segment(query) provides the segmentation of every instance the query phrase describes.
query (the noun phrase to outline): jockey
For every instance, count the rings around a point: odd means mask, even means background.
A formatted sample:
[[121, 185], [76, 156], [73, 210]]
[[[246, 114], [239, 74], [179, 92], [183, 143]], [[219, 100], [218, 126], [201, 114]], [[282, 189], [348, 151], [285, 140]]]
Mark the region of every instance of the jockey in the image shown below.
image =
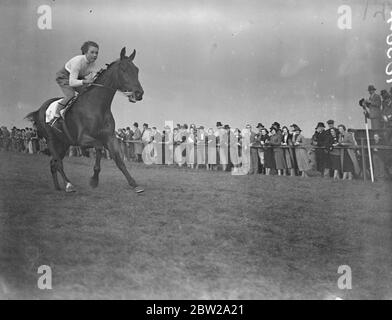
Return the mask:
[[[95, 63], [98, 56], [99, 47], [98, 44], [92, 41], [87, 41], [81, 46], [82, 55], [78, 55], [69, 60], [60, 71], [56, 72], [56, 81], [60, 87], [64, 94], [64, 98], [58, 102], [56, 115], [60, 113], [63, 117], [62, 111], [70, 100], [74, 97], [76, 92], [80, 93], [84, 85], [91, 84], [94, 80], [95, 75], [98, 70]], [[57, 115], [51, 125], [53, 125], [59, 117]]]

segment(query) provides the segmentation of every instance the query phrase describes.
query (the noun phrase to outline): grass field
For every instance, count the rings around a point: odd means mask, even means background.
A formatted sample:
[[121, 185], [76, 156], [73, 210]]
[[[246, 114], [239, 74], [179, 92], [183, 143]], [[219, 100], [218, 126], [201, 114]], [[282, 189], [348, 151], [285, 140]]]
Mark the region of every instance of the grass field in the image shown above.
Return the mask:
[[[392, 299], [392, 260], [391, 185], [379, 182], [374, 184], [357, 181], [332, 182], [316, 177], [307, 179], [271, 176], [234, 176], [220, 172], [211, 172], [133, 164], [130, 171], [146, 192], [139, 196], [127, 187], [126, 180], [111, 161], [103, 159], [100, 186], [93, 190], [88, 185], [93, 159], [83, 158], [66, 158], [65, 163], [66, 172], [77, 189], [76, 194], [54, 191], [49, 170], [49, 158], [45, 156], [0, 152], [0, 299], [70, 299], [74, 298], [163, 299], [328, 299], [336, 296], [346, 299]], [[37, 268], [41, 265], [50, 265], [53, 273], [53, 289], [44, 291], [37, 288]], [[337, 273], [339, 265], [349, 265], [352, 270], [352, 290], [340, 290], [336, 283], [341, 275]]]

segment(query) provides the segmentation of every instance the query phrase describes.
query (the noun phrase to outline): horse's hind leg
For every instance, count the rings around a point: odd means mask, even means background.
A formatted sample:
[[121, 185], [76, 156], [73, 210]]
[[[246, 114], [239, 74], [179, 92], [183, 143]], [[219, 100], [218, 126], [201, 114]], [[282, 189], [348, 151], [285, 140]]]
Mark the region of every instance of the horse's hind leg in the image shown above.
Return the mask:
[[51, 159], [50, 164], [50, 169], [51, 171], [54, 184], [56, 190], [61, 190], [61, 189], [59, 185], [57, 173], [57, 166], [54, 159]]
[[63, 164], [62, 159], [59, 159], [57, 165], [58, 166], [58, 170], [60, 173], [64, 181], [65, 185], [65, 191], [68, 192], [74, 192], [76, 191], [74, 187], [71, 183], [69, 179], [67, 177], [65, 173], [63, 168]]
[[141, 187], [138, 187], [135, 181], [131, 176], [128, 171], [123, 161], [121, 156], [119, 143], [116, 137], [112, 136], [113, 137], [110, 137], [107, 143], [107, 146], [110, 152], [111, 156], [115, 162], [117, 166], [121, 171], [124, 175], [127, 180], [129, 185], [136, 191], [134, 192], [140, 193], [144, 191]]
[[50, 170], [52, 175], [54, 186], [56, 190], [61, 190], [58, 180], [57, 171], [58, 171], [56, 158], [57, 160], [58, 156], [58, 155], [56, 151], [55, 146], [52, 139], [48, 139], [48, 146], [50, 153], [51, 157], [50, 164]]
[[101, 169], [100, 164], [102, 156], [102, 148], [101, 148], [95, 147], [96, 155], [94, 167], [94, 173], [90, 180], [90, 185], [92, 188], [96, 188], [98, 186], [99, 180], [99, 174]]
[[63, 147], [60, 153], [59, 154], [59, 158], [57, 164], [58, 171], [59, 171], [62, 177], [65, 184], [65, 191], [68, 192], [74, 192], [76, 191], [74, 187], [66, 175], [64, 171], [63, 164], [63, 159], [65, 156], [68, 147], [64, 146]]
[[63, 164], [62, 160], [65, 156], [68, 146], [63, 144], [55, 144], [53, 140], [49, 140], [51, 141], [48, 141], [48, 146], [50, 149], [53, 159], [52, 157], [51, 165], [51, 169], [54, 181], [55, 181], [55, 187], [56, 185], [56, 180], [58, 186], [57, 174], [53, 175], [54, 170], [57, 170], [61, 175], [63, 179], [65, 186], [65, 191], [68, 192], [73, 192], [75, 191], [74, 187], [69, 180], [66, 175], [63, 168]]

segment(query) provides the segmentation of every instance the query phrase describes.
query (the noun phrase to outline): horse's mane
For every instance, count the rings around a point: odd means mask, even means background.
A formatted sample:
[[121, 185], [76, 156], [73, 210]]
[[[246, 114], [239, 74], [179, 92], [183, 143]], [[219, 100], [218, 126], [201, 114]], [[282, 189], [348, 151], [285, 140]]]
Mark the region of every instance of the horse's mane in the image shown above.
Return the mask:
[[98, 71], [93, 83], [96, 83], [106, 72], [107, 71], [108, 71], [111, 66], [117, 62], [119, 61], [117, 60], [114, 61], [109, 64], [106, 64], [106, 68], [103, 68]]
[[[97, 83], [102, 77], [109, 69], [109, 68], [117, 62], [120, 60], [116, 60], [108, 64], [106, 64], [106, 68], [101, 68], [97, 73], [93, 82], [93, 84], [97, 84]], [[86, 87], [81, 94], [83, 94], [86, 92], [90, 91], [94, 86], [95, 85], [90, 85]]]

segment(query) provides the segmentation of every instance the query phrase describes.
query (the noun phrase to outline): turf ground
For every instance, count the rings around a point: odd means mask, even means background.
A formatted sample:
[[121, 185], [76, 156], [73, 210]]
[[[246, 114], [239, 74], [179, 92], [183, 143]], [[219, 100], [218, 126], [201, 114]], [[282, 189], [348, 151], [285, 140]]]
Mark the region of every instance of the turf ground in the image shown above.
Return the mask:
[[[140, 196], [129, 189], [124, 178], [112, 161], [103, 159], [100, 186], [92, 190], [88, 184], [92, 169], [93, 158], [66, 158], [65, 171], [78, 190], [70, 195], [53, 189], [47, 156], [0, 152], [0, 298], [69, 299], [104, 299], [332, 299], [337, 296], [344, 299], [392, 299], [392, 258], [391, 185], [383, 182], [372, 184], [361, 181], [347, 181], [335, 182], [317, 177], [312, 178], [265, 176], [232, 176], [226, 173], [190, 170], [138, 164], [127, 165], [135, 179], [147, 190]], [[52, 290], [39, 290], [37, 268], [41, 265], [50, 265], [53, 275]], [[342, 290], [337, 287], [339, 265], [349, 265], [352, 271], [352, 290]]]

